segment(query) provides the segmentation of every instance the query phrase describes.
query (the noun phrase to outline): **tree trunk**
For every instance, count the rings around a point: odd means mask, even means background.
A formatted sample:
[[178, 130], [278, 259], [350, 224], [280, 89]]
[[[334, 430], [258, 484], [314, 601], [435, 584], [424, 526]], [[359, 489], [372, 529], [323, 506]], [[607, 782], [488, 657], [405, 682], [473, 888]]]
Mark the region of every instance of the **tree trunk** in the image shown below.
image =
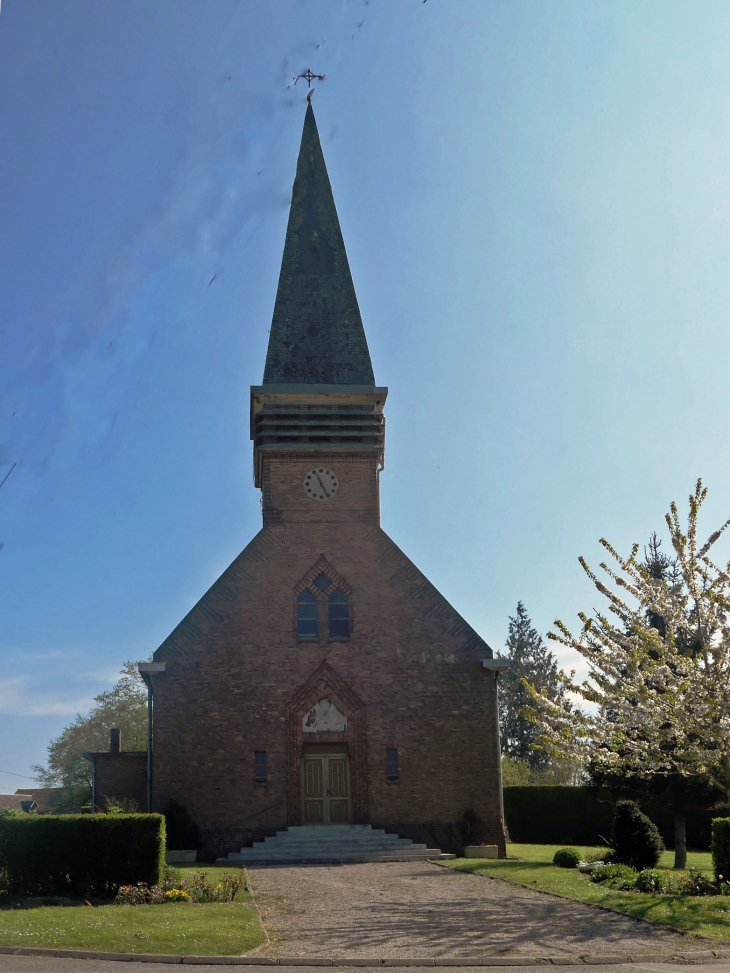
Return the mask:
[[686, 819], [684, 814], [675, 813], [674, 820], [675, 854], [674, 869], [685, 869], [687, 861], [686, 832]]

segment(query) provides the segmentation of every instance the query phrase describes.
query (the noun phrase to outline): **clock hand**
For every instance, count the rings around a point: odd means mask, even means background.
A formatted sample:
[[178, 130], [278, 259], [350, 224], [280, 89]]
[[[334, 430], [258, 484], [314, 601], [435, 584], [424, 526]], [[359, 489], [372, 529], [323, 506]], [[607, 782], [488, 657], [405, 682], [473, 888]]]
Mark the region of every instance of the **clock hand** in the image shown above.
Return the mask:
[[328, 498], [330, 495], [325, 488], [319, 474], [317, 474], [317, 479], [318, 479], [323, 491]]

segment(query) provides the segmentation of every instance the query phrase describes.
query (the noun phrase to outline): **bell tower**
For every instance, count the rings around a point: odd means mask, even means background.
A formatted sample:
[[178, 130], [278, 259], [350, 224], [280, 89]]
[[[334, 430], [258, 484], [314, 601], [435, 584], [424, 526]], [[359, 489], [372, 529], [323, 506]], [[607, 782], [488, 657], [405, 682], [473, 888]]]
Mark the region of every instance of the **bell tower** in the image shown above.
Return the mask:
[[388, 389], [376, 387], [370, 356], [311, 103], [306, 112], [262, 386], [251, 386], [251, 435], [254, 445], [254, 480], [262, 492], [264, 526], [280, 523], [379, 523], [378, 475], [384, 464], [385, 428], [383, 409]]
[[[470, 817], [474, 843], [494, 844], [504, 857], [497, 692], [493, 651], [379, 525], [379, 481], [384, 455], [384, 406], [388, 389], [377, 387], [312, 109], [307, 107], [263, 381], [251, 389], [251, 431], [256, 486], [262, 491], [264, 525], [154, 652], [154, 699], [152, 808], [164, 810], [172, 801], [186, 807], [200, 828], [203, 861], [233, 853], [229, 863], [262, 860], [254, 845], [275, 830], [303, 825], [368, 825], [420, 842], [427, 833], [445, 849], [454, 839], [454, 822]], [[130, 786], [121, 778], [108, 793], [124, 796]], [[329, 858], [316, 839], [315, 858]], [[357, 857], [363, 831], [357, 828]]]

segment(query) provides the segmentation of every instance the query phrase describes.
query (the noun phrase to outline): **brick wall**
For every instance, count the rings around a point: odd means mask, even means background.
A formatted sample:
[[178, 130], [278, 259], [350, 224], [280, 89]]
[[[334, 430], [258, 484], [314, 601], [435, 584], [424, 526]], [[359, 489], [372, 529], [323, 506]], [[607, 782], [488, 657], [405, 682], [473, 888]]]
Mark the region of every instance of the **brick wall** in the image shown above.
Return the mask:
[[[301, 822], [302, 719], [318, 699], [328, 697], [348, 718], [347, 732], [331, 735], [348, 747], [352, 781], [352, 819], [446, 847], [458, 832], [458, 823], [468, 809], [477, 814], [481, 839], [504, 846], [498, 787], [499, 759], [494, 678], [479, 663], [492, 652], [378, 526], [378, 483], [373, 454], [348, 453], [267, 455], [264, 464], [264, 527], [156, 652], [154, 660], [167, 662], [166, 673], [154, 676], [154, 806], [160, 810], [172, 799], [186, 806], [201, 828], [206, 857], [225, 854], [269, 832]], [[297, 640], [295, 593], [324, 563], [350, 591], [352, 628], [349, 639]], [[341, 485], [335, 498], [318, 504], [303, 494], [303, 476], [316, 465], [334, 469]], [[397, 783], [386, 780], [386, 748], [398, 749], [400, 774]], [[254, 782], [254, 751], [267, 752], [268, 778], [264, 785]], [[141, 763], [136, 793], [145, 794]]]
[[147, 812], [147, 757], [146, 752], [136, 752], [98, 753], [94, 756], [96, 778], [95, 797], [97, 810], [104, 810], [109, 799], [117, 799], [130, 798], [136, 802], [139, 812]]

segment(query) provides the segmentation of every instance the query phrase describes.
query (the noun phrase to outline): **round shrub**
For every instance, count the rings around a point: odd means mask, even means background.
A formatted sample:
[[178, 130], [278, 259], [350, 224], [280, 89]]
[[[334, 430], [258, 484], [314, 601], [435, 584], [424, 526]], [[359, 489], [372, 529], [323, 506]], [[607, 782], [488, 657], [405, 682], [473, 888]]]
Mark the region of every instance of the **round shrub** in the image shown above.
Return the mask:
[[553, 864], [561, 868], [572, 868], [576, 867], [581, 859], [577, 851], [573, 848], [562, 848], [555, 852], [553, 859]]
[[612, 829], [613, 860], [631, 867], [639, 871], [656, 866], [664, 849], [664, 845], [658, 830], [652, 821], [640, 811], [635, 802], [626, 800], [617, 802]]

